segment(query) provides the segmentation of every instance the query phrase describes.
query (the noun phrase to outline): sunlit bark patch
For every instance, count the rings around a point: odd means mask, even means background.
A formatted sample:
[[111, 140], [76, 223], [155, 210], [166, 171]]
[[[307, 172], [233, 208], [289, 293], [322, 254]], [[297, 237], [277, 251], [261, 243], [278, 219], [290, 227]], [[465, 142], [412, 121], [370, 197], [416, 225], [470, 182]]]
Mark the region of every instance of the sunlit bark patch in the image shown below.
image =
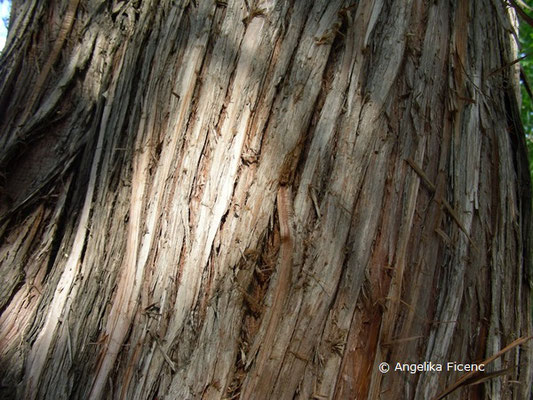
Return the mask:
[[[527, 398], [532, 384], [531, 345], [531, 291], [529, 270], [530, 186], [523, 134], [518, 115], [513, 12], [500, 2], [399, 0], [395, 1], [135, 1], [106, 2], [82, 1], [14, 2], [11, 29], [0, 63], [0, 398], [71, 399], [336, 399]], [[382, 365], [473, 364], [486, 361], [488, 371], [380, 372]]]

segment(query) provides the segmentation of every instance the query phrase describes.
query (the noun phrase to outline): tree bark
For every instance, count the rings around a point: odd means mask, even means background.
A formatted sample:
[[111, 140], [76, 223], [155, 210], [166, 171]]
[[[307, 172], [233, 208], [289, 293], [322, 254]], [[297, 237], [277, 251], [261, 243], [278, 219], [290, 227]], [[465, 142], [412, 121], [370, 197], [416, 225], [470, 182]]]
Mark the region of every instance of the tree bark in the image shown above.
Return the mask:
[[[2, 398], [49, 399], [432, 399], [450, 391], [449, 399], [528, 399], [533, 379], [532, 350], [526, 339], [532, 335], [530, 250], [531, 194], [526, 149], [518, 112], [513, 13], [501, 1], [347, 0], [179, 1], [29, 0], [14, 2], [9, 37], [0, 60], [0, 199], [0, 369]], [[461, 385], [461, 371], [407, 373], [394, 370], [397, 363], [479, 363], [505, 349], [503, 353]], [[392, 371], [381, 375], [377, 365], [388, 361]]]

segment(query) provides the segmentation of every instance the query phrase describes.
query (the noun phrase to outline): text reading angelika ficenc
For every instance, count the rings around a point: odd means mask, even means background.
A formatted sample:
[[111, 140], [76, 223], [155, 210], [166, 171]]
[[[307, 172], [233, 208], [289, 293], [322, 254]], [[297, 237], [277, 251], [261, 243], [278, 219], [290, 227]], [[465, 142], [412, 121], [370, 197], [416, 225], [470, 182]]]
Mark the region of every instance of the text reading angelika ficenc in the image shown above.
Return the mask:
[[412, 374], [423, 372], [471, 372], [476, 371], [485, 372], [485, 364], [469, 364], [454, 362], [438, 363], [428, 362], [426, 361], [422, 363], [403, 363], [397, 362], [394, 367], [394, 371], [403, 372], [408, 372]]

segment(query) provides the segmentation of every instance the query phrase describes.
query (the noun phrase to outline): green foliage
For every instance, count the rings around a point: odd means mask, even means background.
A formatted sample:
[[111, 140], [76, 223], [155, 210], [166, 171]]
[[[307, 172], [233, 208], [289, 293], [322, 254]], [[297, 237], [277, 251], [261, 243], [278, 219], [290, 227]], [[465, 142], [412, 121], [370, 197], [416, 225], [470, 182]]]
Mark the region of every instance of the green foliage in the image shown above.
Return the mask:
[[[523, 21], [520, 25], [520, 32], [521, 54], [526, 56], [521, 62], [522, 69], [531, 89], [533, 90], [531, 86], [533, 83], [533, 27]], [[526, 142], [528, 147], [530, 171], [533, 177], [533, 100], [527, 92], [523, 80], [521, 85], [522, 99], [521, 117], [526, 135]]]

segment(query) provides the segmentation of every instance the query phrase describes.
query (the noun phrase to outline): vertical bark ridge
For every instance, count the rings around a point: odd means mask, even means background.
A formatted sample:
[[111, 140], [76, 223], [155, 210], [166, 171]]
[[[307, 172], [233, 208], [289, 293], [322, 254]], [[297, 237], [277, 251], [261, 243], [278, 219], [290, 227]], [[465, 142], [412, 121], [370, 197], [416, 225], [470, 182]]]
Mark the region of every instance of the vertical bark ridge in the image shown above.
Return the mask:
[[[255, 398], [431, 398], [458, 379], [459, 373], [425, 374], [379, 373], [379, 362], [474, 362], [492, 355], [517, 338], [531, 334], [528, 240], [530, 192], [517, 118], [513, 70], [503, 68], [513, 57], [511, 12], [495, 1], [490, 8], [479, 1], [261, 1], [165, 1], [71, 2], [77, 17], [37, 35], [37, 21], [55, 21], [67, 3], [23, 2], [17, 11], [5, 52], [0, 59], [0, 163], [2, 170], [0, 221], [0, 367], [3, 398], [177, 398], [190, 399]], [[523, 346], [493, 362], [489, 371], [515, 367], [506, 375], [452, 393], [449, 398], [525, 398], [532, 381], [531, 350]], [[280, 190], [294, 193], [291, 240], [291, 279], [286, 278], [287, 248], [282, 246], [288, 218], [276, 213], [276, 195]], [[45, 41], [71, 32], [55, 49]], [[281, 290], [284, 305], [275, 300]]]

